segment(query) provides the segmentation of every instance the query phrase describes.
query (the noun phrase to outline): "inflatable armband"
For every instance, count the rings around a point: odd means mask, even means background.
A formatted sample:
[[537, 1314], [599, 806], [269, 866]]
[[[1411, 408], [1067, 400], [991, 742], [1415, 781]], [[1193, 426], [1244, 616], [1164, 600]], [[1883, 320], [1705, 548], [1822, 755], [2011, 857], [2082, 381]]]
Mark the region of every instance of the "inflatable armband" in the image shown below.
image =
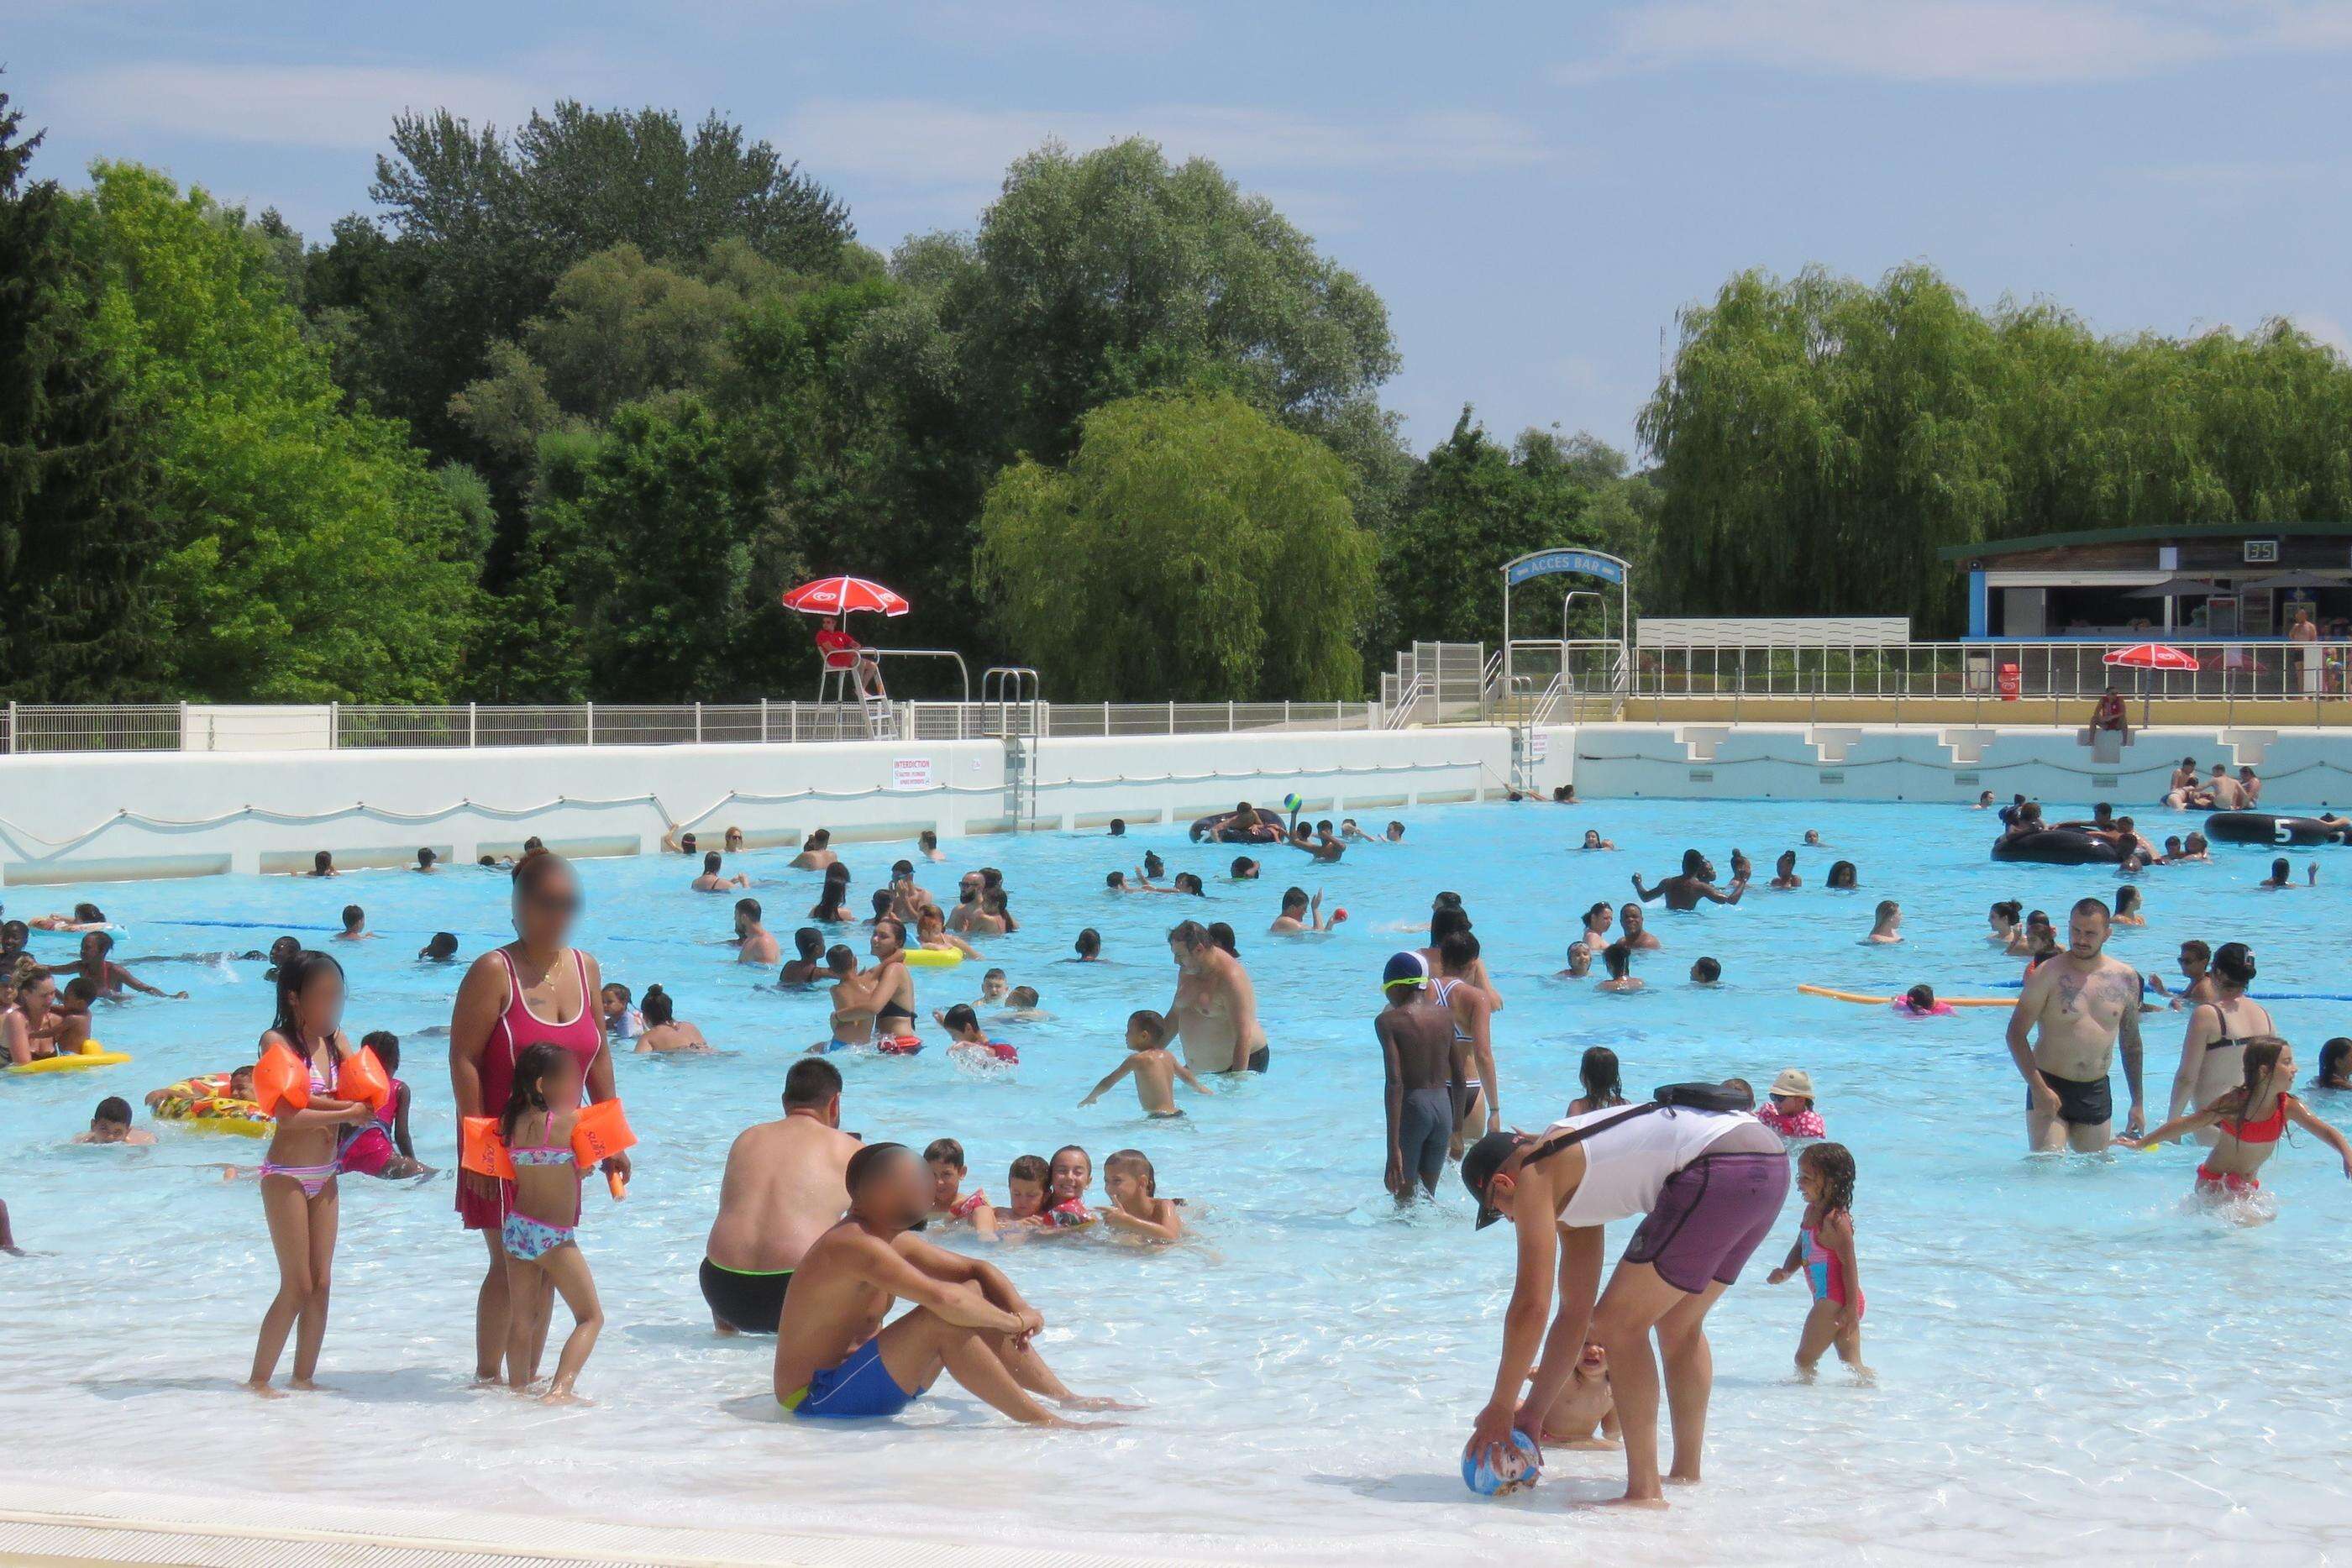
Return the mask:
[[278, 1042], [267, 1049], [254, 1072], [254, 1099], [266, 1113], [275, 1117], [283, 1110], [299, 1111], [309, 1106], [310, 1083], [308, 1065], [287, 1046]]
[[362, 1046], [356, 1055], [346, 1059], [340, 1064], [335, 1080], [336, 1098], [364, 1104], [373, 1111], [381, 1111], [390, 1101], [392, 1094], [390, 1078], [372, 1048]]
[[515, 1169], [504, 1141], [499, 1134], [497, 1119], [489, 1116], [461, 1117], [461, 1166], [465, 1170], [510, 1180], [514, 1178]]
[[626, 1124], [620, 1101], [614, 1099], [591, 1104], [579, 1113], [571, 1142], [574, 1156], [583, 1171], [635, 1145], [636, 1138]]

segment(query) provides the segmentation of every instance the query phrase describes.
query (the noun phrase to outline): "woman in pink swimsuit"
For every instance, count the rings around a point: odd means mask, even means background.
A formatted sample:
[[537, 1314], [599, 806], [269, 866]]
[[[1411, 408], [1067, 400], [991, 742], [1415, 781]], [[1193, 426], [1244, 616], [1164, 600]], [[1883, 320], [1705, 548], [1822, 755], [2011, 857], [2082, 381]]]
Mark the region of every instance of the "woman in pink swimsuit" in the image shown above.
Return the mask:
[[[457, 993], [451, 1024], [450, 1065], [457, 1115], [463, 1117], [500, 1114], [509, 1101], [516, 1059], [534, 1044], [554, 1044], [574, 1056], [589, 1103], [615, 1099], [614, 1071], [597, 1005], [602, 977], [594, 958], [569, 946], [572, 929], [583, 904], [577, 876], [563, 858], [542, 849], [527, 853], [513, 870], [512, 912], [517, 940], [475, 960]], [[481, 1232], [487, 1245], [487, 1271], [477, 1298], [477, 1380], [500, 1382], [509, 1329], [509, 1296], [501, 1230], [513, 1199], [512, 1185], [475, 1172], [460, 1171], [456, 1205], [466, 1228]], [[625, 1153], [604, 1161], [603, 1169], [627, 1178], [631, 1162]]]

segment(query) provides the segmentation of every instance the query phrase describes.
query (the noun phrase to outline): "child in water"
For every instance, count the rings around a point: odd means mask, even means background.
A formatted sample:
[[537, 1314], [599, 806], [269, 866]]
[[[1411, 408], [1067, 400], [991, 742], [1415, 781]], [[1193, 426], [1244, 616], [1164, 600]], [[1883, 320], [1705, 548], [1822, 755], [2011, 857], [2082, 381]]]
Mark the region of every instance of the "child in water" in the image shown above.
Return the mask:
[[2352, 1179], [2352, 1144], [2336, 1128], [2315, 1117], [2291, 1091], [2296, 1065], [2292, 1046], [2275, 1036], [2255, 1035], [2243, 1040], [2243, 1082], [2200, 1109], [2175, 1118], [2137, 1138], [2126, 1136], [2116, 1141], [2135, 1150], [2210, 1127], [2221, 1133], [2196, 1173], [2195, 1197], [2213, 1204], [2251, 1197], [2262, 1188], [2258, 1174], [2279, 1147], [2290, 1122], [2314, 1134], [2338, 1155], [2347, 1179]]
[[1918, 984], [1910, 988], [1904, 996], [1891, 1004], [1894, 1010], [1903, 1017], [1916, 1018], [1952, 1016], [1956, 1010], [1950, 1004], [1937, 1000], [1930, 986]]
[[1092, 1104], [1127, 1075], [1133, 1073], [1139, 1103], [1149, 1116], [1159, 1119], [1178, 1118], [1185, 1114], [1174, 1103], [1171, 1086], [1178, 1077], [1198, 1092], [1210, 1093], [1211, 1090], [1166, 1048], [1167, 1024], [1160, 1013], [1146, 1009], [1132, 1012], [1127, 1025], [1126, 1044], [1129, 1054], [1121, 1065], [1105, 1076], [1080, 1103], [1080, 1109]]
[[1137, 1149], [1121, 1149], [1109, 1155], [1105, 1166], [1105, 1186], [1114, 1203], [1101, 1214], [1107, 1228], [1148, 1240], [1166, 1242], [1177, 1240], [1184, 1231], [1179, 1201], [1157, 1197], [1156, 1174], [1149, 1158]]
[[96, 1107], [88, 1131], [74, 1137], [71, 1142], [81, 1145], [143, 1145], [157, 1142], [152, 1133], [137, 1130], [132, 1126], [132, 1113], [127, 1102], [120, 1097], [110, 1096], [101, 1100]]
[[1643, 982], [1630, 974], [1632, 949], [1626, 942], [1621, 940], [1610, 944], [1601, 953], [1608, 977], [1595, 987], [1597, 990], [1616, 993], [1630, 993], [1643, 988]]
[[603, 1314], [592, 1274], [577, 1244], [582, 1175], [571, 1142], [580, 1113], [571, 1108], [580, 1102], [579, 1066], [571, 1053], [560, 1045], [543, 1042], [526, 1048], [516, 1063], [510, 1094], [499, 1119], [499, 1131], [515, 1167], [514, 1199], [501, 1228], [510, 1306], [508, 1352], [510, 1387], [518, 1394], [527, 1392], [537, 1377], [535, 1348], [542, 1343], [555, 1293], [561, 1292], [575, 1323], [560, 1351], [558, 1366], [543, 1398], [546, 1403], [570, 1403], [577, 1377], [601, 1333]]
[[608, 1039], [617, 1043], [634, 1041], [642, 1034], [646, 1026], [642, 1013], [632, 1005], [632, 992], [626, 985], [619, 983], [606, 983], [600, 991], [600, 1007]]
[[397, 1076], [401, 1059], [398, 1037], [382, 1030], [363, 1036], [362, 1046], [374, 1052], [391, 1083], [391, 1097], [347, 1138], [338, 1156], [338, 1166], [343, 1172], [388, 1179], [402, 1179], [428, 1176], [435, 1173], [415, 1158], [408, 1124], [411, 1087]]
[[988, 1040], [980, 1026], [972, 1006], [959, 1002], [936, 1016], [950, 1035], [949, 1057], [962, 1063], [988, 1068], [1017, 1066], [1019, 1059], [1017, 1048], [1008, 1043]]
[[1043, 1227], [1045, 1200], [1051, 1180], [1049, 1166], [1042, 1156], [1024, 1155], [1013, 1160], [1006, 1177], [1009, 1206], [994, 1210], [998, 1227], [1025, 1227], [1034, 1228]]
[[1092, 1159], [1081, 1146], [1068, 1145], [1057, 1151], [1050, 1165], [1049, 1186], [1040, 1221], [1061, 1228], [1076, 1228], [1093, 1225], [1097, 1217], [1084, 1201], [1093, 1177]]
[[993, 1239], [997, 1231], [996, 1211], [989, 1203], [984, 1189], [976, 1187], [967, 1195], [960, 1189], [967, 1171], [965, 1152], [958, 1140], [944, 1137], [932, 1141], [924, 1150], [924, 1159], [933, 1178], [934, 1189], [930, 1220], [943, 1227], [969, 1222], [982, 1239]]
[[1895, 944], [1904, 940], [1900, 935], [1901, 913], [1898, 903], [1892, 900], [1884, 900], [1876, 905], [1874, 924], [1866, 939], [1871, 944]]
[[1811, 1288], [1812, 1302], [1801, 1332], [1794, 1361], [1802, 1379], [1812, 1381], [1821, 1356], [1833, 1343], [1840, 1359], [1860, 1378], [1867, 1381], [1874, 1375], [1861, 1359], [1861, 1325], [1866, 1305], [1859, 1279], [1851, 1210], [1856, 1171], [1851, 1152], [1837, 1143], [1811, 1145], [1799, 1159], [1796, 1182], [1807, 1203], [1797, 1239], [1782, 1266], [1771, 1271], [1767, 1282], [1777, 1284], [1802, 1271]]
[[1600, 1344], [1585, 1343], [1569, 1384], [1545, 1415], [1542, 1426], [1542, 1442], [1575, 1449], [1612, 1449], [1622, 1447], [1607, 1367], [1606, 1352]]
[[1824, 1138], [1825, 1122], [1814, 1107], [1814, 1092], [1808, 1071], [1794, 1067], [1783, 1070], [1772, 1082], [1768, 1103], [1754, 1113], [1760, 1123], [1787, 1140]]

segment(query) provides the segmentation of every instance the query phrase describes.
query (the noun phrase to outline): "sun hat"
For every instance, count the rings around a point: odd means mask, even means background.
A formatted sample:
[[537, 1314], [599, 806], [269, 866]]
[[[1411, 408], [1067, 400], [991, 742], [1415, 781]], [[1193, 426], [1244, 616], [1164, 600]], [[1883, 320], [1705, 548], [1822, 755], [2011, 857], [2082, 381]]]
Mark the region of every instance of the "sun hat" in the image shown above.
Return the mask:
[[1808, 1072], [1801, 1069], [1789, 1068], [1781, 1071], [1772, 1082], [1769, 1092], [1770, 1095], [1814, 1098], [1814, 1091]]

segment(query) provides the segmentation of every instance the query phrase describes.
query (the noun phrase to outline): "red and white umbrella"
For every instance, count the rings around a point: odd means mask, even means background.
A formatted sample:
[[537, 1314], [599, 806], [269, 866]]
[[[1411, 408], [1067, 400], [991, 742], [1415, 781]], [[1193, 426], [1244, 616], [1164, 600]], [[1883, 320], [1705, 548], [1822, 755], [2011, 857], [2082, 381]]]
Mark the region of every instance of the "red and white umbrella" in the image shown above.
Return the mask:
[[819, 615], [837, 615], [854, 612], [876, 612], [893, 617], [908, 614], [911, 607], [904, 598], [885, 586], [865, 579], [843, 575], [817, 579], [782, 593], [782, 603], [787, 609], [803, 613]]
[[2145, 643], [2108, 652], [2104, 655], [2103, 663], [2110, 666], [2164, 671], [2196, 671], [2202, 666], [2196, 656], [2178, 647], [2154, 643]]

